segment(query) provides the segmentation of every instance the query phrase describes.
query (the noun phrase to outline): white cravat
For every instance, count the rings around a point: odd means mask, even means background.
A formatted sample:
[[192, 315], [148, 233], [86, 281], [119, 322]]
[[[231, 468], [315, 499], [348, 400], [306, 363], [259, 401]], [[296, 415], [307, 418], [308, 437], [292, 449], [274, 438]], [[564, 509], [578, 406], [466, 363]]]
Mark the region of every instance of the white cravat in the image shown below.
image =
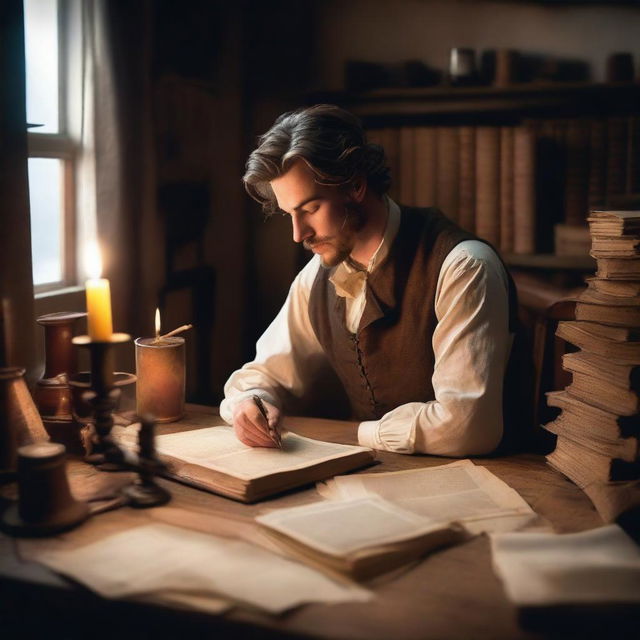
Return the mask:
[[388, 214], [385, 231], [382, 240], [368, 263], [365, 269], [360, 268], [348, 259], [339, 264], [329, 279], [332, 283], [338, 296], [345, 297], [346, 307], [345, 323], [350, 332], [356, 333], [366, 302], [366, 280], [368, 276], [377, 266], [383, 262], [388, 255], [389, 249], [397, 234], [400, 222], [400, 207], [393, 201], [385, 196]]

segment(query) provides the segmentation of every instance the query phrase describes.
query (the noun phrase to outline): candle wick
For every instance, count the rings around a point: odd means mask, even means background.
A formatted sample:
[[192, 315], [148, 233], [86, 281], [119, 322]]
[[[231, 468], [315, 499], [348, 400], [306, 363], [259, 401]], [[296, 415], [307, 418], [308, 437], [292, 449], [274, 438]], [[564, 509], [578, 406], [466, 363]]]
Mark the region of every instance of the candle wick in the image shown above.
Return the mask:
[[191, 324], [185, 324], [167, 333], [160, 336], [157, 334], [154, 343], [156, 343], [166, 338], [173, 336], [177, 334], [189, 330], [194, 326]]

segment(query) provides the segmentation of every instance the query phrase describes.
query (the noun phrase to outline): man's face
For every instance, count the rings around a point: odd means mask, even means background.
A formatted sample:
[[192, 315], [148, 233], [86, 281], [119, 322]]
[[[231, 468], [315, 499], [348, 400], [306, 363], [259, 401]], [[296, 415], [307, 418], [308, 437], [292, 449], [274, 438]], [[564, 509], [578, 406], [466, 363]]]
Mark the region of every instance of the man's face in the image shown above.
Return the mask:
[[337, 187], [320, 185], [315, 182], [313, 173], [304, 161], [297, 159], [287, 172], [270, 182], [280, 210], [291, 216], [293, 231], [293, 240], [298, 243], [302, 242], [304, 247], [320, 255], [323, 266], [328, 267], [335, 266], [349, 256], [353, 249], [357, 231], [363, 224], [362, 213], [356, 201], [346, 192]]

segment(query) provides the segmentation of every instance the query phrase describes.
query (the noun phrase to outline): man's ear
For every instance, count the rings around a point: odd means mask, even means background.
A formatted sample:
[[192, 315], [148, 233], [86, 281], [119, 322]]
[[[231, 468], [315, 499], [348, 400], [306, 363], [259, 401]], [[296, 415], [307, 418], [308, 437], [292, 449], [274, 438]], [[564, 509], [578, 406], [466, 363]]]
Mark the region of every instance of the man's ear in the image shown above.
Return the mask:
[[367, 187], [367, 182], [365, 178], [361, 177], [356, 177], [353, 181], [351, 185], [350, 194], [353, 200], [359, 203], [363, 202], [366, 193]]

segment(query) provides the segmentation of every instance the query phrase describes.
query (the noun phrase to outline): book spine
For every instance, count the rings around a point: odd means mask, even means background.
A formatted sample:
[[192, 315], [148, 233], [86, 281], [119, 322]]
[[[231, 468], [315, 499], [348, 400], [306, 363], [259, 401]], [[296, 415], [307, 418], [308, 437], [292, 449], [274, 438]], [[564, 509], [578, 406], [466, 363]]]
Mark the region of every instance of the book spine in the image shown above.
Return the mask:
[[535, 146], [534, 133], [531, 127], [525, 125], [514, 128], [513, 139], [514, 150], [513, 155], [513, 172], [514, 228], [513, 251], [518, 254], [526, 254], [535, 252], [536, 219], [535, 182]]
[[505, 126], [500, 128], [500, 249], [503, 254], [513, 253], [514, 245], [514, 167], [513, 163], [514, 149], [514, 128]]
[[587, 121], [575, 119], [567, 123], [566, 139], [567, 151], [566, 162], [565, 205], [565, 220], [568, 225], [584, 226], [589, 209], [588, 201], [589, 147], [589, 130]]
[[589, 123], [589, 164], [588, 187], [588, 208], [592, 209], [605, 206], [606, 180], [606, 145], [605, 124], [602, 119], [591, 119]]
[[546, 430], [564, 438], [582, 443], [585, 447], [595, 453], [632, 462], [638, 458], [638, 438], [622, 438], [613, 430], [599, 429], [596, 435], [586, 431], [582, 422], [578, 416], [564, 412], [555, 420], [543, 426]]
[[437, 171], [436, 178], [437, 182], [436, 205], [447, 217], [454, 221], [458, 220], [459, 210], [459, 165], [458, 132], [457, 127], [443, 126], [437, 128]]
[[607, 143], [606, 168], [606, 186], [607, 202], [611, 202], [612, 198], [624, 194], [626, 189], [627, 161], [627, 118], [614, 116], [607, 119], [606, 137]]
[[640, 116], [636, 115], [629, 117], [628, 126], [629, 131], [628, 142], [628, 163], [627, 186], [627, 194], [633, 194], [640, 197]]
[[471, 232], [475, 232], [475, 184], [476, 176], [475, 153], [475, 128], [470, 126], [461, 126], [459, 130], [459, 215], [458, 224], [464, 229]]
[[414, 129], [409, 127], [402, 127], [399, 131], [399, 185], [398, 190], [401, 203], [408, 206], [415, 206], [415, 140]]
[[422, 207], [430, 207], [435, 205], [436, 201], [436, 176], [437, 154], [436, 131], [434, 127], [420, 127], [415, 130], [415, 166], [414, 171], [415, 193], [416, 205]]
[[476, 232], [479, 237], [498, 247], [500, 243], [500, 220], [499, 216], [500, 180], [500, 130], [496, 127], [481, 126], [476, 129]]

